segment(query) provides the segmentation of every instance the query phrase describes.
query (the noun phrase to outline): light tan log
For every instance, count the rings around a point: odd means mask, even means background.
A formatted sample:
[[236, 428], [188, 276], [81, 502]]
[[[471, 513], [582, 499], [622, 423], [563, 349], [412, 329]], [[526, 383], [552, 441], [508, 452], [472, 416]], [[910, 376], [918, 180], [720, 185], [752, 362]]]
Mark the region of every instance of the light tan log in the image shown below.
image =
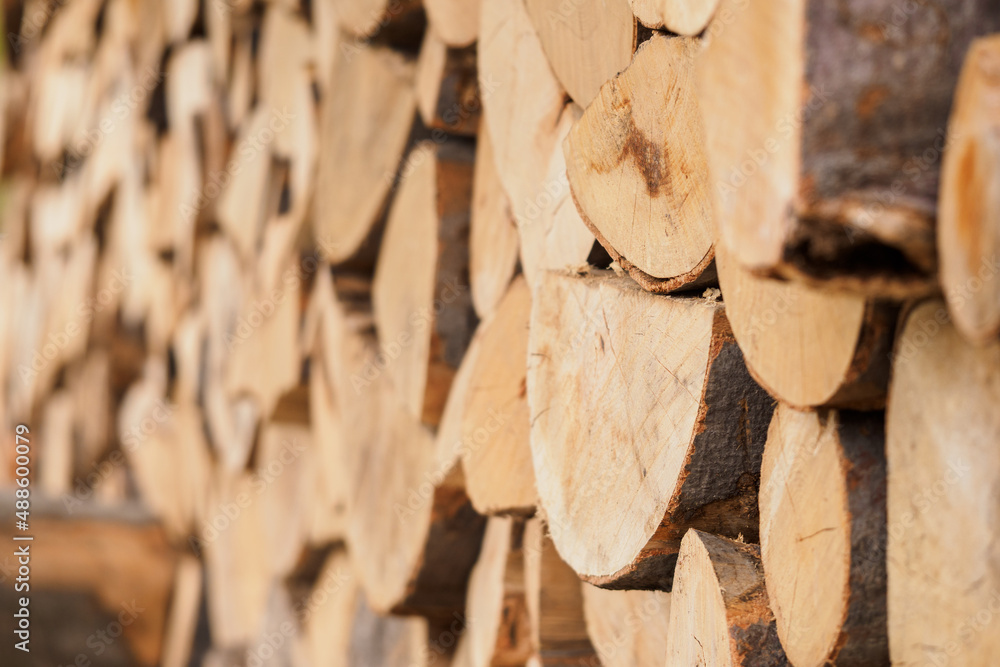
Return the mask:
[[899, 334], [894, 357], [894, 371], [886, 413], [888, 480], [888, 607], [890, 654], [894, 664], [989, 665], [1000, 652], [1000, 634], [995, 631], [1000, 604], [1000, 562], [997, 558], [998, 528], [994, 512], [1000, 501], [1000, 415], [996, 408], [1000, 399], [1000, 343], [973, 348], [955, 331], [942, 301], [930, 301], [913, 310]]
[[498, 173], [508, 195], [518, 224], [524, 224], [524, 209], [533, 202], [543, 182], [556, 139], [552, 131], [564, 107], [565, 93], [552, 72], [523, 2], [511, 2], [507, 0], [482, 0], [480, 37], [477, 47], [479, 86], [486, 126], [491, 138]]
[[627, 0], [581, 0], [571, 3], [563, 3], [559, 0], [524, 0], [528, 12], [554, 73], [573, 100], [582, 107], [588, 106], [604, 83], [626, 68], [636, 47], [637, 32], [635, 19]]
[[351, 562], [372, 607], [380, 612], [417, 613], [436, 618], [447, 618], [464, 607], [466, 580], [478, 554], [485, 520], [472, 511], [453, 457], [438, 466], [435, 440], [429, 430], [399, 402], [385, 364], [394, 362], [379, 353], [371, 331], [357, 324], [372, 320], [357, 314], [372, 306], [363, 299], [363, 289], [356, 292], [361, 298], [355, 303], [340, 301], [332, 287], [333, 299], [325, 305], [323, 348], [342, 418], [342, 474], [347, 483], [347, 540]]
[[350, 643], [359, 591], [357, 579], [353, 575], [346, 552], [338, 548], [327, 557], [309, 595], [303, 604], [308, 613], [303, 620], [303, 643], [311, 664], [333, 667], [349, 667]]
[[666, 30], [681, 35], [696, 35], [702, 32], [708, 24], [719, 4], [719, 0], [629, 0], [632, 10], [639, 21], [646, 27]]
[[467, 392], [468, 397], [463, 416], [462, 439], [468, 448], [462, 459], [467, 491], [474, 508], [482, 514], [513, 513], [533, 514], [537, 500], [530, 442], [529, 412], [526, 394], [526, 376], [528, 341], [528, 327], [531, 310], [531, 293], [525, 279], [519, 278], [514, 281], [493, 315], [480, 324], [482, 331], [477, 360]]
[[488, 522], [479, 558], [470, 575], [465, 621], [466, 629], [459, 641], [453, 667], [483, 667], [522, 664], [538, 652], [531, 642], [531, 623], [528, 617], [524, 573], [523, 539], [525, 527], [524, 521], [505, 517], [491, 517]]
[[408, 156], [402, 169], [402, 181], [386, 227], [372, 289], [372, 299], [381, 352], [388, 357], [386, 372], [392, 379], [403, 407], [415, 418], [432, 427], [438, 424], [455, 371], [470, 340], [473, 318], [468, 283], [468, 230], [472, 183], [473, 148], [457, 138], [443, 144], [421, 143]]
[[667, 660], [668, 665], [710, 665], [721, 667], [768, 665], [779, 667], [790, 664], [782, 651], [764, 584], [761, 568], [759, 547], [692, 530], [684, 536], [678, 561], [676, 586], [671, 598]]
[[776, 398], [798, 407], [826, 405], [872, 409], [883, 406], [888, 377], [889, 352], [896, 311], [887, 304], [852, 294], [823, 291], [798, 283], [758, 277], [741, 267], [728, 252], [719, 247], [716, 258], [720, 284], [730, 322], [754, 378]]
[[949, 124], [949, 141], [943, 158], [937, 228], [942, 288], [956, 327], [973, 342], [985, 343], [995, 339], [1000, 331], [1000, 183], [1000, 71], [1000, 36], [979, 39], [971, 46], [958, 84]]
[[667, 292], [697, 281], [712, 263], [714, 235], [706, 158], [704, 153], [702, 121], [694, 85], [694, 59], [701, 46], [694, 38], [671, 38], [655, 35], [638, 49], [628, 69], [604, 86], [565, 142], [568, 175], [572, 193], [584, 221], [608, 252], [637, 282], [650, 291]]
[[[427, 127], [462, 135], [475, 135], [479, 126], [481, 105], [478, 95], [478, 86], [476, 74], [476, 50], [471, 46], [459, 49], [449, 47], [432, 28], [426, 31], [418, 60], [416, 76], [416, 92], [421, 119]], [[435, 140], [445, 136], [435, 135]]]
[[531, 422], [531, 444], [541, 506], [560, 554], [585, 580], [610, 588], [669, 589], [680, 541], [689, 526], [755, 540], [757, 532], [756, 483], [773, 402], [748, 374], [720, 303], [698, 298], [686, 299], [648, 294], [629, 279], [596, 272], [584, 278], [550, 273], [535, 292], [531, 321], [527, 383]]
[[583, 220], [571, 195], [563, 146], [566, 137], [583, 112], [577, 105], [570, 103], [565, 106], [554, 129], [547, 130], [554, 138], [548, 157], [540, 156], [547, 165], [543, 180], [526, 189], [516, 216], [522, 270], [533, 289], [540, 279], [540, 274], [547, 270], [576, 270], [587, 265], [588, 258], [594, 246], [594, 235]]
[[597, 664], [594, 648], [588, 635], [583, 609], [582, 583], [573, 570], [563, 561], [546, 532], [546, 527], [539, 518], [527, 521], [524, 534], [524, 571], [528, 613], [532, 623], [533, 640], [538, 648], [538, 664], [548, 667]]
[[768, 596], [781, 643], [790, 661], [797, 667], [821, 667], [827, 665], [877, 666], [889, 664], [886, 629], [885, 488], [884, 421], [882, 414], [841, 411], [803, 412], [779, 405], [771, 423], [761, 471], [760, 511], [761, 519], [761, 553]]
[[203, 572], [200, 560], [190, 555], [185, 555], [179, 559], [177, 567], [168, 616], [164, 632], [164, 644], [160, 664], [164, 667], [183, 667], [189, 663], [194, 641], [203, 591]]
[[[705, 121], [716, 220], [721, 243], [751, 270], [791, 276], [837, 288], [895, 297], [927, 293], [935, 288], [934, 213], [947, 117], [962, 57], [974, 37], [1000, 30], [1000, 9], [993, 5], [962, 9], [961, 1], [951, 0], [940, 6], [941, 14], [919, 16], [920, 29], [908, 14], [900, 21], [891, 1], [874, 2], [853, 12], [845, 22], [837, 7], [819, 0], [784, 0], [765, 4], [722, 0], [706, 51], [699, 59], [699, 95]], [[937, 42], [937, 34], [953, 35], [946, 45]], [[916, 105], [925, 111], [921, 114], [908, 113]]]
[[391, 42], [394, 38], [408, 41], [422, 24], [422, 6], [420, 0], [400, 0], [396, 3], [389, 0], [334, 0], [335, 10], [342, 29], [353, 37], [353, 49], [370, 40], [378, 39]]
[[469, 256], [470, 287], [473, 304], [479, 317], [485, 317], [493, 311], [505, 292], [515, 271], [518, 257], [518, 236], [509, 201], [497, 174], [489, 131], [484, 126], [478, 136], [476, 152], [470, 225]]
[[443, 41], [450, 47], [459, 48], [470, 46], [476, 41], [480, 27], [480, 0], [425, 0], [423, 4], [426, 12], [430, 30], [436, 32]]
[[328, 94], [322, 105], [320, 137], [324, 148], [319, 154], [317, 180], [324, 185], [316, 190], [314, 225], [316, 237], [324, 240], [324, 256], [333, 263], [341, 263], [357, 255], [376, 227], [382, 213], [410, 132], [416, 108], [414, 85], [414, 64], [401, 55], [382, 47], [364, 47], [337, 58]]
[[588, 634], [604, 667], [662, 667], [666, 656], [671, 594], [666, 592], [629, 590], [611, 591], [583, 584], [583, 601]]

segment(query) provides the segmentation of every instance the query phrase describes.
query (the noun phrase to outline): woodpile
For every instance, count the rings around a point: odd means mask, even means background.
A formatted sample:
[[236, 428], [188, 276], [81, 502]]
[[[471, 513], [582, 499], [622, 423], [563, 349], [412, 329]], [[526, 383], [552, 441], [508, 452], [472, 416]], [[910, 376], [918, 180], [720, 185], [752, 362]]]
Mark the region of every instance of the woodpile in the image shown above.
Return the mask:
[[[1000, 34], [1000, 6], [984, 0], [830, 2], [795, 0], [30, 0], [3, 3], [0, 84], [0, 492], [5, 539], [31, 545], [30, 592], [15, 559], [0, 557], [0, 600], [31, 609], [31, 653], [4, 645], [2, 664], [411, 667], [993, 666], [1000, 650]], [[11, 638], [22, 622], [9, 614], [0, 625]]]

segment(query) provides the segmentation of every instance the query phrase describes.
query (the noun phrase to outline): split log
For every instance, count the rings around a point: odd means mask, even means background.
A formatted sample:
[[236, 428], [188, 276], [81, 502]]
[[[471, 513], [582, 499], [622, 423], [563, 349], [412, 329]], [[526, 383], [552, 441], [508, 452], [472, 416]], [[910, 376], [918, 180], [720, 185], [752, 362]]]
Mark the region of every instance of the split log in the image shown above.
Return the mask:
[[537, 518], [527, 521], [524, 534], [524, 570], [528, 615], [532, 622], [533, 641], [538, 648], [538, 664], [544, 667], [563, 667], [599, 664], [587, 630], [583, 609], [582, 584], [574, 571], [563, 561], [549, 537], [541, 520]]
[[694, 38], [671, 38], [655, 35], [641, 46], [627, 69], [604, 86], [573, 129], [565, 143], [569, 183], [582, 218], [611, 256], [645, 289], [665, 293], [697, 282], [712, 264], [714, 235], [701, 115], [694, 89], [694, 58], [701, 46]]
[[448, 47], [433, 29], [427, 29], [417, 64], [416, 79], [416, 92], [421, 119], [426, 127], [463, 135], [475, 135], [479, 126], [481, 105], [478, 95], [478, 85], [476, 73], [476, 52], [473, 46], [457, 49]]
[[352, 631], [359, 594], [358, 584], [350, 569], [348, 558], [343, 549], [337, 549], [327, 557], [309, 595], [302, 603], [303, 643], [311, 664], [332, 667], [351, 667], [348, 661]]
[[880, 666], [889, 664], [888, 639], [886, 633], [885, 492], [884, 419], [881, 414], [844, 411], [802, 412], [779, 405], [771, 423], [761, 471], [760, 511], [761, 519], [761, 553], [768, 596], [781, 643], [790, 661], [797, 667], [821, 667], [827, 665]]
[[328, 95], [322, 104], [320, 137], [324, 148], [319, 154], [317, 180], [325, 185], [316, 191], [314, 222], [315, 235], [324, 242], [324, 255], [333, 264], [343, 263], [366, 250], [363, 246], [377, 228], [408, 139], [416, 110], [414, 86], [414, 64], [401, 55], [381, 47], [364, 47], [339, 56], [334, 67], [333, 79], [327, 87]]
[[525, 0], [526, 7], [554, 73], [573, 100], [582, 107], [587, 107], [597, 94], [602, 85], [628, 66], [636, 47], [637, 34], [635, 18], [627, 0], [585, 0], [565, 3], [560, 0]]
[[667, 660], [670, 665], [710, 665], [722, 667], [765, 665], [778, 667], [790, 664], [782, 651], [762, 576], [759, 547], [692, 530], [683, 539], [677, 567], [677, 583], [671, 598]]
[[476, 364], [472, 371], [462, 423], [462, 440], [467, 448], [462, 459], [467, 491], [474, 508], [482, 514], [511, 513], [532, 514], [537, 503], [537, 496], [530, 443], [529, 411], [526, 395], [526, 368], [531, 307], [531, 292], [525, 280], [519, 277], [513, 283], [494, 314], [479, 326], [482, 330]]
[[955, 326], [973, 342], [986, 343], [997, 338], [1000, 328], [1000, 187], [1000, 77], [1000, 36], [976, 40], [970, 48], [957, 88], [949, 126], [949, 142], [946, 147], [941, 170], [941, 185], [937, 226], [942, 286]]
[[456, 369], [469, 342], [474, 323], [468, 286], [468, 230], [472, 183], [473, 150], [471, 146], [455, 138], [445, 144], [421, 143], [410, 153], [403, 168], [402, 181], [386, 227], [372, 289], [373, 308], [381, 350], [391, 358], [386, 371], [393, 381], [403, 406], [413, 417], [432, 427], [437, 425]]
[[611, 591], [584, 584], [583, 589], [584, 612], [589, 636], [604, 667], [662, 667], [667, 649], [671, 594], [660, 591], [639, 591], [633, 590]]
[[669, 589], [681, 539], [689, 526], [756, 540], [757, 530], [756, 490], [767, 427], [773, 410], [771, 398], [750, 379], [720, 303], [707, 300], [657, 296], [644, 291], [629, 279], [597, 274], [581, 278], [549, 273], [535, 292], [531, 318], [527, 383], [531, 422], [531, 443], [541, 507], [561, 556], [587, 581], [609, 588]]
[[595, 244], [594, 235], [583, 220], [571, 195], [563, 146], [565, 139], [583, 112], [577, 105], [570, 103], [564, 108], [554, 129], [546, 131], [555, 137], [549, 156], [544, 159], [547, 166], [543, 180], [524, 190], [526, 198], [521, 200], [516, 215], [522, 270], [532, 288], [536, 286], [542, 272], [549, 270], [576, 270], [586, 265]]
[[473, 304], [478, 315], [483, 319], [493, 311], [506, 291], [516, 269], [518, 254], [518, 236], [509, 201], [497, 174], [491, 141], [488, 131], [484, 127], [479, 134], [477, 142], [470, 225], [469, 258], [470, 287]]
[[751, 270], [789, 276], [868, 294], [902, 297], [933, 291], [936, 271], [933, 230], [940, 161], [949, 109], [963, 55], [975, 37], [1000, 30], [1000, 7], [984, 4], [967, 7], [963, 0], [947, 0], [937, 12], [904, 13], [889, 0], [881, 0], [853, 8], [846, 17], [836, 6], [817, 0], [792, 0], [763, 4], [724, 0], [717, 14], [727, 19], [699, 59], [699, 95], [705, 120], [708, 161], [714, 183], [714, 211], [722, 244]]
[[994, 512], [1000, 501], [1000, 413], [996, 408], [1000, 399], [1000, 342], [979, 348], [967, 344], [949, 321], [943, 302], [933, 301], [917, 306], [903, 325], [894, 354], [894, 370], [886, 414], [886, 454], [888, 466], [888, 619], [890, 654], [895, 664], [990, 665], [1000, 653], [1000, 634], [991, 630], [1000, 600], [1000, 562], [997, 558], [998, 528]]
[[335, 11], [342, 29], [354, 37], [356, 44], [366, 41], [378, 40], [384, 42], [400, 42], [407, 44], [413, 41], [414, 35], [418, 36], [424, 24], [424, 19], [421, 2], [417, 0], [334, 0]]
[[479, 86], [486, 128], [491, 138], [498, 174], [511, 203], [518, 225], [523, 224], [524, 208], [534, 200], [543, 181], [556, 138], [552, 132], [564, 107], [565, 93], [551, 69], [523, 1], [495, 0], [482, 0], [477, 58]]
[[324, 356], [328, 353], [334, 392], [342, 414], [342, 474], [347, 483], [347, 541], [352, 565], [373, 609], [381, 613], [422, 614], [439, 620], [464, 607], [467, 578], [479, 552], [485, 520], [472, 509], [453, 458], [437, 466], [437, 447], [431, 433], [398, 399], [385, 365], [392, 362], [378, 347], [370, 330], [360, 330], [352, 324], [372, 320], [351, 314], [350, 309], [370, 312], [370, 303], [342, 304], [331, 287], [334, 298], [324, 306], [330, 327], [324, 324]]
[[424, 0], [423, 4], [426, 11], [430, 30], [435, 31], [448, 46], [456, 48], [462, 48], [472, 45], [477, 39], [480, 27], [480, 0]]
[[681, 35], [697, 35], [705, 29], [719, 5], [719, 0], [629, 0], [632, 10], [639, 21], [646, 27], [665, 30]]
[[776, 398], [797, 407], [826, 405], [862, 409], [876, 409], [883, 405], [888, 378], [889, 354], [897, 309], [886, 303], [851, 294], [822, 291], [796, 282], [786, 282], [755, 276], [738, 264], [735, 258], [720, 246], [716, 256], [720, 285], [733, 331], [746, 359], [747, 365], [757, 382]]
[[523, 547], [524, 522], [505, 517], [491, 517], [488, 522], [479, 558], [470, 575], [465, 619], [466, 629], [459, 641], [453, 667], [489, 667], [493, 665], [509, 665], [524, 664], [538, 651], [531, 643], [531, 625], [527, 612]]
[[178, 561], [167, 621], [164, 632], [165, 636], [161, 663], [162, 667], [183, 667], [189, 664], [199, 617], [199, 608], [203, 598], [203, 570], [199, 560], [190, 555], [185, 555]]

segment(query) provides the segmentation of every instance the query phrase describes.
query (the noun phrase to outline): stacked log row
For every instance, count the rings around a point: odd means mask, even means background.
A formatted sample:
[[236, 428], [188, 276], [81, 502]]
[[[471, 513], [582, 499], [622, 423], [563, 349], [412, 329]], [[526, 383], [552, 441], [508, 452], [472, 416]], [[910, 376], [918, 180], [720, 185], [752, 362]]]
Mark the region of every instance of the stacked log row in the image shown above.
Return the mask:
[[[311, 0], [42, 0], [3, 5], [7, 41], [0, 63], [0, 382], [0, 482], [29, 519], [4, 514], [6, 535], [34, 534], [31, 618], [41, 634], [60, 632], [53, 663], [201, 665], [597, 666], [640, 665], [993, 665], [998, 646], [1000, 442], [1000, 139], [1000, 8], [984, 0], [943, 0], [931, 13], [887, 0], [835, 5], [817, 0]], [[114, 622], [123, 639], [96, 648], [87, 638]]]

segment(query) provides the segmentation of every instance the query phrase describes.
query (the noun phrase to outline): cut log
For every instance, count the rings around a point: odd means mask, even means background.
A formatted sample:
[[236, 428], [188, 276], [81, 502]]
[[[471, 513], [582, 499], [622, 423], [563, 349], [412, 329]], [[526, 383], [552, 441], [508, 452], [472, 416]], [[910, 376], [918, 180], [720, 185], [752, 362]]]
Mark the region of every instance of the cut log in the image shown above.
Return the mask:
[[995, 509], [1000, 505], [1000, 417], [997, 407], [1000, 402], [1000, 342], [979, 349], [966, 343], [949, 321], [943, 302], [933, 301], [917, 306], [903, 326], [895, 348], [893, 377], [886, 413], [888, 480], [888, 617], [890, 654], [894, 664], [989, 665], [1000, 655], [1000, 634], [992, 630], [1000, 604], [1000, 562], [995, 551], [1000, 538]]
[[504, 517], [491, 517], [488, 522], [479, 558], [470, 576], [465, 620], [466, 628], [459, 642], [453, 667], [489, 667], [493, 665], [512, 665], [523, 664], [537, 653], [531, 642], [531, 624], [527, 614], [523, 550], [524, 522]]
[[347, 483], [347, 540], [351, 562], [372, 608], [381, 613], [420, 614], [443, 620], [464, 607], [467, 578], [479, 552], [485, 519], [474, 512], [469, 502], [453, 456], [438, 466], [436, 444], [430, 432], [397, 398], [385, 365], [392, 360], [376, 347], [371, 331], [359, 330], [352, 322], [371, 321], [350, 312], [365, 310], [364, 298], [350, 305], [339, 301], [334, 291], [334, 299], [326, 305], [323, 348], [328, 359], [334, 392], [342, 413], [342, 474]]
[[1000, 36], [978, 40], [970, 47], [957, 89], [949, 127], [949, 141], [943, 158], [937, 230], [941, 269], [941, 283], [955, 326], [973, 342], [984, 343], [996, 339], [1000, 329], [1000, 188], [1000, 48]]
[[323, 242], [324, 256], [334, 264], [342, 263], [354, 257], [373, 233], [382, 214], [411, 130], [416, 109], [414, 86], [414, 64], [401, 55], [381, 47], [365, 47], [338, 57], [322, 108], [320, 136], [324, 149], [319, 154], [317, 180], [324, 185], [316, 193], [314, 223], [316, 237]]
[[568, 667], [572, 665], [593, 665], [599, 662], [588, 634], [583, 611], [583, 585], [573, 570], [561, 558], [549, 537], [541, 520], [535, 518], [526, 523], [524, 535], [524, 570], [528, 615], [532, 622], [533, 641], [538, 648], [537, 663], [544, 667]]
[[797, 667], [849, 666], [880, 666], [889, 664], [888, 641], [886, 632], [885, 489], [884, 424], [882, 414], [845, 411], [802, 412], [779, 405], [771, 423], [761, 471], [760, 511], [761, 521], [761, 553], [768, 596], [781, 643], [790, 661]]
[[307, 613], [303, 613], [303, 642], [311, 664], [332, 667], [350, 667], [348, 659], [358, 597], [358, 584], [350, 569], [348, 557], [342, 548], [332, 552], [326, 559], [311, 591], [303, 606]]
[[506, 291], [516, 268], [518, 257], [518, 236], [509, 201], [497, 174], [491, 140], [488, 132], [484, 127], [478, 134], [470, 225], [469, 262], [470, 283], [472, 300], [478, 315], [483, 318], [492, 313]]
[[477, 55], [479, 85], [486, 127], [490, 135], [498, 173], [510, 200], [518, 225], [524, 224], [524, 209], [534, 200], [545, 177], [547, 167], [556, 139], [552, 131], [564, 107], [565, 93], [552, 71], [522, 0], [481, 0], [481, 24]]
[[604, 83], [626, 68], [636, 47], [637, 32], [635, 19], [627, 0], [580, 0], [567, 4], [559, 0], [525, 0], [525, 5], [554, 73], [573, 100], [582, 107], [588, 106]]
[[549, 270], [576, 270], [586, 265], [595, 243], [593, 234], [583, 220], [571, 195], [563, 146], [564, 140], [583, 112], [572, 102], [564, 108], [554, 129], [546, 131], [555, 137], [549, 156], [545, 159], [548, 166], [543, 179], [524, 191], [526, 198], [521, 199], [516, 215], [522, 270], [530, 285], [535, 288], [542, 272]]
[[629, 0], [632, 10], [639, 21], [646, 27], [666, 30], [681, 35], [697, 35], [705, 29], [719, 5], [719, 0]]
[[437, 33], [448, 46], [456, 48], [462, 48], [472, 45], [476, 40], [480, 27], [480, 0], [424, 0], [423, 4], [426, 11], [430, 29]]
[[189, 664], [199, 615], [199, 607], [203, 599], [203, 570], [199, 560], [189, 555], [179, 558], [166, 626], [164, 631], [165, 635], [161, 667], [183, 667]]
[[677, 583], [671, 598], [667, 659], [667, 665], [711, 665], [715, 667], [727, 667], [767, 665], [771, 667], [790, 665], [779, 642], [773, 615], [769, 606], [761, 569], [759, 547], [692, 530], [684, 537], [677, 567]]
[[597, 274], [582, 278], [549, 273], [535, 292], [531, 318], [527, 383], [531, 422], [531, 445], [541, 506], [561, 556], [587, 581], [609, 588], [669, 589], [680, 541], [688, 527], [757, 539], [756, 489], [772, 401], [748, 374], [720, 303], [702, 299], [685, 299], [648, 294], [629, 279]]
[[526, 373], [531, 297], [530, 289], [522, 277], [513, 282], [494, 315], [480, 325], [482, 331], [477, 360], [467, 392], [467, 402], [463, 413], [462, 440], [467, 447], [462, 459], [467, 491], [474, 508], [481, 514], [516, 513], [529, 515], [533, 513], [537, 500], [530, 442], [529, 410], [526, 396]]
[[609, 591], [585, 584], [583, 588], [584, 609], [588, 633], [604, 667], [662, 667], [666, 655], [670, 610], [671, 593], [659, 591]]
[[417, 65], [416, 80], [416, 92], [421, 119], [426, 127], [462, 135], [475, 135], [479, 126], [481, 105], [478, 95], [478, 85], [476, 73], [476, 52], [473, 46], [457, 49], [448, 47], [433, 29], [427, 29]]
[[387, 224], [372, 288], [372, 298], [381, 351], [390, 358], [386, 371], [393, 381], [403, 406], [414, 417], [433, 427], [437, 425], [456, 369], [467, 346], [475, 323], [468, 286], [468, 230], [472, 183], [473, 151], [471, 146], [454, 138], [445, 144], [421, 143], [410, 153], [403, 168], [402, 181]]
[[903, 297], [933, 291], [936, 271], [933, 230], [939, 168], [949, 109], [962, 58], [974, 37], [1000, 30], [1000, 6], [947, 0], [937, 12], [903, 12], [889, 0], [871, 2], [843, 14], [837, 6], [817, 0], [752, 3], [724, 0], [717, 13], [722, 24], [699, 59], [699, 96], [705, 119], [708, 159], [713, 182], [714, 210], [721, 243], [751, 270], [781, 274], [869, 294]]
[[584, 221], [608, 252], [645, 290], [667, 292], [697, 281], [712, 263], [714, 235], [706, 158], [704, 153], [702, 120], [694, 87], [694, 58], [701, 46], [694, 38], [671, 38], [655, 35], [640, 47], [628, 69], [605, 85], [565, 141], [567, 172], [572, 193]]
[[889, 352], [897, 310], [889, 304], [850, 294], [823, 291], [798, 283], [758, 277], [741, 267], [721, 246], [716, 257], [720, 284], [729, 320], [754, 378], [776, 398], [798, 407], [827, 405], [863, 409], [874, 409], [883, 406], [889, 369]]
[[421, 1], [414, 0], [334, 0], [335, 10], [342, 29], [354, 37], [354, 49], [361, 48], [361, 44], [372, 40], [409, 42], [414, 34], [419, 34], [424, 22]]

